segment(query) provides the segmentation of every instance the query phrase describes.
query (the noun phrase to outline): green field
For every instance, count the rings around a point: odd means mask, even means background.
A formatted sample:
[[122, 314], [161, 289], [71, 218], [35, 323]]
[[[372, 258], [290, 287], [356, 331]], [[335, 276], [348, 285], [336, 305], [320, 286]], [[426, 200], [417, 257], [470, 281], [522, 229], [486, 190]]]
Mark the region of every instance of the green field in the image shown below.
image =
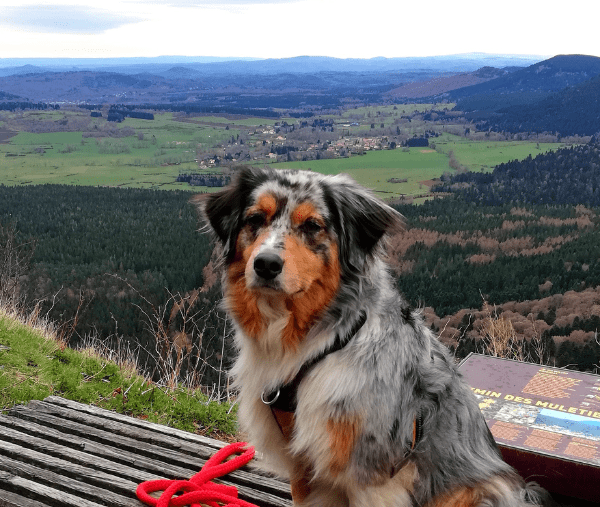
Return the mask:
[[471, 171], [491, 171], [496, 165], [517, 159], [521, 160], [530, 155], [534, 157], [542, 153], [566, 146], [560, 143], [538, 143], [530, 141], [470, 141], [455, 135], [444, 134], [438, 138], [430, 140], [436, 145], [436, 150], [448, 155], [452, 151], [458, 162]]
[[[104, 118], [92, 118], [80, 111], [32, 111], [17, 114], [9, 113], [3, 115], [4, 124], [10, 129], [13, 122], [26, 121], [32, 126], [62, 124], [71, 132], [30, 133], [24, 129], [0, 146], [0, 183], [10, 185], [55, 183], [66, 184], [200, 190], [216, 190], [174, 182], [179, 173], [199, 172], [196, 149], [209, 150], [250, 128], [272, 125], [276, 120], [260, 118], [228, 118], [216, 116], [178, 117], [170, 113], [156, 114], [153, 121], [127, 118], [120, 124], [108, 124]], [[375, 190], [384, 198], [402, 195], [416, 196], [426, 193], [428, 189], [422, 182], [437, 178], [450, 169], [450, 151], [459, 165], [475, 171], [490, 170], [497, 164], [559, 148], [561, 144], [546, 144], [523, 141], [474, 141], [444, 132], [440, 137], [430, 139], [437, 150], [419, 148], [371, 151], [364, 155], [338, 159], [272, 164], [280, 168], [309, 169], [326, 174], [348, 173], [362, 184]], [[387, 124], [399, 115], [430, 110], [432, 105], [409, 105], [362, 107], [346, 111], [340, 116], [331, 115], [337, 123], [361, 116], [360, 125], [352, 128], [356, 135], [367, 135], [371, 121]], [[421, 135], [428, 122], [413, 122], [402, 129]], [[403, 183], [389, 183], [389, 178], [408, 179]], [[438, 109], [449, 108], [449, 104], [439, 104]]]
[[[426, 192], [427, 188], [418, 182], [438, 177], [446, 171], [450, 170], [447, 156], [428, 149], [412, 148], [406, 152], [400, 149], [368, 152], [364, 155], [347, 158], [302, 162], [295, 162], [272, 164], [276, 168], [308, 169], [325, 174], [333, 174], [344, 173], [348, 174], [361, 184], [378, 192], [383, 198], [392, 197], [403, 194], [408, 195], [418, 195]], [[389, 178], [409, 179], [406, 183], [388, 183]]]
[[[211, 147], [240, 132], [234, 129], [216, 128], [174, 120], [171, 113], [156, 115], [154, 121], [127, 118], [115, 128], [132, 134], [125, 137], [84, 137], [83, 132], [67, 132], [37, 133], [21, 132], [10, 139], [9, 143], [0, 144], [0, 182], [8, 185], [53, 183], [87, 185], [130, 186], [149, 188], [191, 188], [185, 183], [175, 183], [175, 179], [180, 172], [198, 172], [198, 165], [195, 161], [197, 145]], [[90, 124], [85, 127], [87, 132], [96, 133], [99, 126], [106, 125], [105, 120], [90, 119]], [[58, 112], [43, 113], [47, 116], [58, 118], [66, 115]]]
[[270, 126], [280, 122], [286, 121], [288, 122], [295, 121], [288, 118], [259, 118], [251, 117], [247, 118], [239, 117], [209, 116], [193, 116], [186, 120], [186, 122], [201, 124], [212, 124], [214, 123], [233, 126], [239, 125], [244, 127], [259, 126]]

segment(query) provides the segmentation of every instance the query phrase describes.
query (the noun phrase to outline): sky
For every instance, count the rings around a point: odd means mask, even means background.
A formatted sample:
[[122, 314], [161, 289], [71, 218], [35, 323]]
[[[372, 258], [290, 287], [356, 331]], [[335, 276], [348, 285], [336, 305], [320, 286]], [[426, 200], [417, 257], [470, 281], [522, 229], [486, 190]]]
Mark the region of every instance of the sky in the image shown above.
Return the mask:
[[168, 0], [164, 1], [114, 0], [0, 0], [0, 58], [72, 58], [151, 57], [168, 55], [279, 58], [307, 55], [352, 58], [431, 56], [478, 52], [551, 56], [576, 53], [600, 56], [600, 39], [597, 26], [598, 0], [577, 0], [553, 5], [545, 0], [498, 0], [487, 2], [479, 0], [429, 0], [421, 2], [416, 0]]

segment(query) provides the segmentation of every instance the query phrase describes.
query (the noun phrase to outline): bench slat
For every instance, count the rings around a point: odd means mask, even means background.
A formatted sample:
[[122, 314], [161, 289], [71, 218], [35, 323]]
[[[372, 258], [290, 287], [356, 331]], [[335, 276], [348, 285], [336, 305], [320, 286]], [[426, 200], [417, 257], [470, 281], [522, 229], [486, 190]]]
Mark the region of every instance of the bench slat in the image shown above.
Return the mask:
[[20, 477], [44, 484], [57, 490], [80, 496], [89, 500], [97, 499], [97, 501], [112, 507], [140, 507], [141, 503], [136, 499], [126, 497], [105, 489], [94, 486], [85, 481], [86, 477], [81, 477], [80, 481], [71, 478], [27, 463], [0, 456], [0, 471], [5, 472], [9, 472]]
[[35, 500], [30, 499], [3, 489], [0, 489], [0, 507], [50, 507], [48, 504], [39, 502]]

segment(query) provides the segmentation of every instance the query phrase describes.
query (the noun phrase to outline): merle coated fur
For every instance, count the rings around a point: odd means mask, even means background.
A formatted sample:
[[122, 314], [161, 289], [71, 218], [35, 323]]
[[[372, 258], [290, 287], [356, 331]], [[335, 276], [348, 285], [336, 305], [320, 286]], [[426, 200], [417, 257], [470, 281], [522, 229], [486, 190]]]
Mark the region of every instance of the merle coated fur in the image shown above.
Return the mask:
[[[540, 503], [542, 496], [536, 488], [528, 485], [503, 461], [470, 388], [466, 385], [447, 351], [397, 291], [384, 261], [383, 249], [386, 235], [402, 230], [402, 217], [345, 175], [327, 176], [305, 172], [243, 169], [229, 188], [201, 199], [200, 207], [223, 250], [225, 307], [232, 313], [232, 285], [227, 268], [239, 259], [238, 242], [239, 234], [262, 235], [258, 249], [281, 252], [287, 234], [297, 234], [312, 251], [330, 263], [323, 251], [331, 241], [338, 251], [340, 280], [334, 297], [316, 313], [297, 348], [287, 349], [276, 346], [277, 333], [290, 317], [283, 306], [276, 308], [278, 299], [263, 297], [260, 289], [249, 291], [257, 297], [266, 332], [252, 337], [235, 314], [231, 315], [236, 328], [235, 341], [238, 353], [232, 374], [239, 391], [239, 418], [241, 426], [274, 471], [298, 481], [298, 469], [308, 487], [294, 497], [295, 506], [485, 506], [514, 507]], [[300, 383], [292, 435], [285, 439], [271, 410], [260, 401], [261, 392], [273, 390], [295, 376], [302, 365], [329, 347], [338, 334], [343, 335], [351, 329], [360, 311], [368, 315], [365, 324], [345, 347], [319, 361]], [[301, 203], [310, 202], [323, 219], [322, 244], [301, 229], [291, 230], [290, 213]], [[247, 210], [265, 193], [275, 198], [277, 209], [268, 222], [248, 226]], [[349, 428], [350, 447], [341, 451], [332, 447], [341, 443], [337, 435]], [[413, 424], [418, 417], [421, 436], [413, 450]], [[257, 274], [251, 272], [247, 276], [250, 284]], [[281, 293], [280, 300], [295, 297]]]

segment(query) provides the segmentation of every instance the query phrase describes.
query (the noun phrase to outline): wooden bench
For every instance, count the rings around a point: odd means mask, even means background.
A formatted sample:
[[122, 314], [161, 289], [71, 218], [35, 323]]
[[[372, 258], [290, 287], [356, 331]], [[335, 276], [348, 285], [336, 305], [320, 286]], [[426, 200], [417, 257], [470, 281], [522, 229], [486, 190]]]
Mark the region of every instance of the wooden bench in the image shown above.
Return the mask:
[[[198, 472], [208, 458], [226, 444], [219, 441], [57, 397], [51, 396], [42, 401], [31, 401], [28, 405], [16, 406], [6, 415], [0, 415], [0, 507], [140, 507], [145, 506], [134, 496], [138, 483], [154, 479], [186, 479]], [[251, 465], [225, 476], [220, 483], [233, 485], [238, 488], [240, 498], [263, 507], [290, 507], [292, 502], [289, 485], [260, 473]]]

